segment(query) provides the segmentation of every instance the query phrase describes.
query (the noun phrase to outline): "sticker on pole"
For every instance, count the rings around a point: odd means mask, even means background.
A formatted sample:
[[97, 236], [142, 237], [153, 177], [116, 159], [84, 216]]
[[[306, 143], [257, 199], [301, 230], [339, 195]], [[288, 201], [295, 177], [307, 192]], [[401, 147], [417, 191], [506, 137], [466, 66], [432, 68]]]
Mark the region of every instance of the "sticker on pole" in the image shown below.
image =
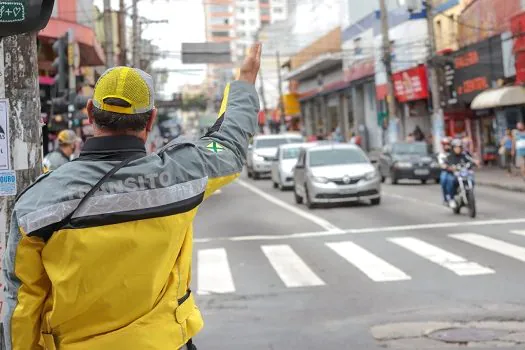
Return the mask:
[[15, 196], [17, 191], [16, 190], [16, 173], [13, 169], [8, 171], [0, 171], [0, 197], [11, 196]]
[[24, 21], [26, 16], [25, 11], [24, 2], [8, 1], [4, 1], [0, 0], [0, 23], [20, 22]]
[[0, 99], [0, 171], [10, 169], [10, 158], [9, 154], [10, 150], [9, 139], [9, 123], [8, 119], [9, 111], [9, 104], [7, 99]]

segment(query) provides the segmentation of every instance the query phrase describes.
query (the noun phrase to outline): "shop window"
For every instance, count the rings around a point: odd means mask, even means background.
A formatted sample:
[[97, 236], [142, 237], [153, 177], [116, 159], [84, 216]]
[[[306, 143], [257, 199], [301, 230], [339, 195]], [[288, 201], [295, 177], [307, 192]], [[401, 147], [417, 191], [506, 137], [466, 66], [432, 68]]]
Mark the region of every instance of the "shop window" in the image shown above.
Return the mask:
[[354, 46], [354, 54], [357, 55], [361, 55], [363, 51], [362, 46], [362, 39], [360, 38], [356, 38], [353, 40]]

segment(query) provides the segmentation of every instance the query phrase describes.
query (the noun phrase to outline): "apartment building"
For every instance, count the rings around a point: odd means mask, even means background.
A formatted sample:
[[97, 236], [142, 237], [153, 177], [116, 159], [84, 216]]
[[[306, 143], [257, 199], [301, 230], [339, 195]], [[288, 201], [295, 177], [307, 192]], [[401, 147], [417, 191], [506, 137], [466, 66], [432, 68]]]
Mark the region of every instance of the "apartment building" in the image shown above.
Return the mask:
[[244, 56], [249, 45], [253, 43], [260, 28], [275, 22], [285, 20], [288, 16], [288, 3], [292, 0], [204, 0], [206, 33], [207, 41], [212, 42], [229, 42], [232, 55], [233, 64], [217, 65], [209, 65], [207, 77], [208, 83], [208, 89], [215, 94], [219, 99], [225, 83], [231, 79], [233, 75], [233, 68]]

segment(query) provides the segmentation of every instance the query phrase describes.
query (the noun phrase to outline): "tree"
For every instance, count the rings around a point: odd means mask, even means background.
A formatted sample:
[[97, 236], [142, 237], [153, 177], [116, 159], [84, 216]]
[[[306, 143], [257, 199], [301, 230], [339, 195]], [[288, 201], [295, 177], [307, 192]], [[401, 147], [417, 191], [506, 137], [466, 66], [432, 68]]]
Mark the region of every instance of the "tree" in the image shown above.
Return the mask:
[[207, 96], [203, 94], [198, 94], [200, 95], [191, 96], [187, 96], [183, 97], [182, 106], [182, 110], [185, 111], [194, 111], [192, 110], [202, 111], [206, 110], [208, 104], [208, 100]]

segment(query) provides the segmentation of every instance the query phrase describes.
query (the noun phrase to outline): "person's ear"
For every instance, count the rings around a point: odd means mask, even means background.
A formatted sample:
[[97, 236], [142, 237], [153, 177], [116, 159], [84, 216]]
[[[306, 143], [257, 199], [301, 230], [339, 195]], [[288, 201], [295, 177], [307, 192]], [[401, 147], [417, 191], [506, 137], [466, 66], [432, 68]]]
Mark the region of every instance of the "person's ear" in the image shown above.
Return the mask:
[[146, 130], [147, 132], [151, 132], [155, 123], [157, 116], [157, 110], [158, 109], [154, 108], [151, 113], [151, 115], [148, 121], [146, 126]]
[[93, 112], [94, 105], [93, 104], [93, 100], [91, 99], [89, 99], [86, 106], [86, 111], [88, 116], [88, 120], [91, 125], [95, 124], [94, 123]]

